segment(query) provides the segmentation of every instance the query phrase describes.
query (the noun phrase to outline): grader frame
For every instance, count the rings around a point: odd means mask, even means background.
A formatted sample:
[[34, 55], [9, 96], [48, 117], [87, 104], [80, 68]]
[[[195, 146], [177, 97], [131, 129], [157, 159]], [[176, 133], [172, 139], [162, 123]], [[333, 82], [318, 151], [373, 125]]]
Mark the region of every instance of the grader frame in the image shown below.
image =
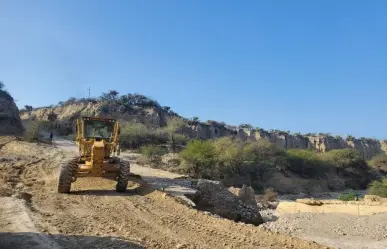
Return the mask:
[[110, 119], [94, 117], [81, 117], [76, 120], [75, 129], [77, 136], [76, 141], [79, 151], [79, 155], [70, 159], [62, 161], [59, 178], [58, 189], [58, 193], [69, 193], [71, 188], [71, 183], [76, 181], [77, 177], [100, 177], [117, 180], [116, 192], [125, 192], [130, 175], [130, 166], [128, 162], [116, 157], [120, 154], [119, 141], [120, 127], [118, 122], [114, 119]]

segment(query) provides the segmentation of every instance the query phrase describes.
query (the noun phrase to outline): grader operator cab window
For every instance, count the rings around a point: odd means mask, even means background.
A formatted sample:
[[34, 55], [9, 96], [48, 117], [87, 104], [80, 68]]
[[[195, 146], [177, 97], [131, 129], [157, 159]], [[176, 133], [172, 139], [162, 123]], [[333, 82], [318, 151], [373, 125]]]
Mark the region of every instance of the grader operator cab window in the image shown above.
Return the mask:
[[90, 139], [90, 138], [103, 139], [108, 139], [113, 135], [114, 127], [114, 122], [110, 122], [97, 120], [85, 120], [84, 123], [85, 127], [84, 128], [85, 135], [84, 133], [85, 138]]

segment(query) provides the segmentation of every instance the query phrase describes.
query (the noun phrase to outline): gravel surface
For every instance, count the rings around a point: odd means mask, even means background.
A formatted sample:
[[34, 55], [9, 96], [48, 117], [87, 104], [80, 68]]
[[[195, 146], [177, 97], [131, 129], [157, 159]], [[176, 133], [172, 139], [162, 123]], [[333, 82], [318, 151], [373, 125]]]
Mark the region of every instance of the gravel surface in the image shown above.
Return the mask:
[[312, 240], [325, 245], [343, 249], [387, 249], [387, 213], [383, 213], [367, 216], [356, 216], [345, 214], [323, 214], [301, 213], [299, 214], [287, 214], [280, 217], [277, 221], [264, 223], [260, 226], [276, 232], [292, 235], [304, 239]]

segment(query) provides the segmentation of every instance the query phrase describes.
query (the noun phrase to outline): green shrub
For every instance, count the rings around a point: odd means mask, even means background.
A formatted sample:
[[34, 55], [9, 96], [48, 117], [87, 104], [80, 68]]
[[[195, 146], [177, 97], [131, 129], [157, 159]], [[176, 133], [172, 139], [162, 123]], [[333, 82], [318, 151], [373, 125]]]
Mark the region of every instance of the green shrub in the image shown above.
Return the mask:
[[37, 122], [33, 121], [29, 122], [25, 126], [24, 135], [24, 139], [29, 142], [39, 141], [39, 126]]
[[348, 168], [367, 169], [368, 167], [367, 163], [365, 162], [360, 154], [360, 153], [353, 149], [336, 149], [338, 150], [333, 150], [329, 151], [324, 154], [323, 155], [326, 160], [331, 164], [337, 167], [344, 169]]
[[290, 171], [302, 177], [319, 179], [322, 177], [326, 178], [328, 172], [337, 173], [344, 178], [346, 187], [354, 189], [366, 188], [369, 183], [372, 179], [370, 169], [359, 153], [352, 149], [334, 150], [324, 153], [319, 153], [313, 150], [293, 149], [287, 151], [277, 148], [275, 145], [264, 139], [252, 142], [244, 141], [229, 137], [223, 137], [218, 139], [203, 141], [196, 141], [189, 142], [186, 148], [180, 154], [183, 171], [197, 177], [204, 177], [216, 180], [221, 180], [225, 183], [231, 185], [249, 184], [257, 191], [263, 191], [267, 185], [267, 181], [272, 177], [273, 173], [279, 170], [286, 174]]
[[387, 198], [387, 177], [385, 177], [382, 179], [371, 182], [368, 188], [368, 193], [372, 195], [376, 195], [378, 196]]
[[278, 149], [275, 145], [270, 143], [266, 140], [260, 140], [257, 142], [251, 142], [246, 143], [243, 149], [244, 153], [244, 157], [245, 163], [243, 166], [243, 171], [244, 175], [250, 179], [250, 182], [254, 189], [259, 192], [263, 191], [264, 187], [266, 183], [271, 177], [273, 173], [277, 170], [285, 170], [288, 166], [288, 162], [286, 153], [283, 149]]
[[338, 199], [344, 201], [353, 201], [358, 200], [358, 196], [355, 192], [351, 190], [349, 193], [344, 193], [340, 195]]
[[266, 182], [277, 167], [286, 167], [286, 153], [282, 150], [280, 150], [273, 145], [265, 141], [255, 142], [247, 142], [228, 137], [224, 137], [219, 139], [203, 141], [196, 140], [188, 143], [187, 147], [180, 153], [183, 168], [192, 175], [197, 177], [200, 176], [223, 181], [228, 184], [233, 185], [250, 184], [256, 191], [262, 191]]
[[144, 155], [150, 162], [157, 162], [161, 161], [161, 156], [165, 154], [166, 152], [164, 149], [158, 146], [152, 145], [145, 145], [140, 148], [140, 153]]
[[288, 164], [287, 159], [287, 155], [285, 151], [276, 147], [275, 145], [266, 140], [263, 139], [256, 142], [246, 142], [244, 148], [244, 152], [245, 160], [251, 161], [257, 163], [261, 163], [265, 162], [267, 164], [281, 168], [285, 168]]
[[385, 154], [380, 154], [375, 156], [369, 161], [369, 165], [374, 168], [378, 170], [380, 172], [384, 174], [387, 174], [387, 155]]
[[374, 177], [372, 173], [370, 168], [367, 163], [362, 157], [359, 152], [353, 149], [340, 149], [338, 150], [333, 150], [323, 154], [321, 154], [322, 158], [333, 167], [338, 175], [345, 178], [345, 184], [347, 188], [356, 189], [365, 189]]
[[182, 134], [180, 134], [174, 133], [173, 135], [174, 143], [177, 145], [183, 145], [187, 144], [187, 143], [189, 139], [188, 137]]
[[219, 139], [211, 141], [212, 145], [213, 145], [216, 152], [216, 162], [217, 176], [222, 178], [226, 175], [230, 176], [234, 174], [239, 174], [242, 166], [245, 160], [244, 155], [243, 147], [243, 143], [239, 141], [234, 140], [228, 137], [224, 137]]
[[161, 131], [159, 132], [163, 133], [167, 140], [171, 146], [173, 151], [175, 152], [176, 151], [176, 147], [177, 145], [181, 145], [186, 143], [188, 139], [182, 134], [181, 135], [184, 125], [185, 127], [185, 123], [184, 120], [179, 117], [169, 117], [167, 120], [167, 125], [159, 130]]
[[212, 143], [209, 141], [194, 140], [189, 142], [184, 150], [179, 154], [181, 158], [184, 171], [190, 175], [197, 178], [203, 177], [204, 178], [214, 178], [214, 173], [216, 161], [216, 151]]
[[125, 124], [121, 127], [120, 142], [121, 148], [126, 149], [137, 149], [144, 145], [153, 144], [162, 144], [168, 142], [168, 136], [161, 132], [155, 130], [151, 130], [143, 124], [139, 123], [131, 123], [129, 124]]
[[266, 202], [272, 202], [277, 201], [278, 194], [277, 194], [273, 188], [266, 188], [264, 191], [262, 198], [263, 201]]
[[24, 126], [25, 130], [24, 131], [24, 140], [28, 141], [29, 142], [40, 142], [44, 140], [42, 139], [40, 133], [42, 129], [46, 129], [49, 127], [49, 123], [45, 121], [28, 121]]
[[318, 177], [324, 174], [328, 170], [328, 166], [326, 162], [320, 158], [320, 154], [315, 151], [311, 150], [297, 149], [292, 149], [287, 151], [289, 163], [288, 169], [293, 172], [301, 176], [308, 177]]

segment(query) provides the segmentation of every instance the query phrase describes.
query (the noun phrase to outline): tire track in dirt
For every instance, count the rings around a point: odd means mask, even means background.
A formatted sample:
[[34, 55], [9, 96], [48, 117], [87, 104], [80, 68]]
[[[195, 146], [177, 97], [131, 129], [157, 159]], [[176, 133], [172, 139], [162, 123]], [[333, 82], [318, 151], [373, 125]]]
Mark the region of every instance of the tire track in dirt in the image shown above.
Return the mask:
[[[189, 238], [189, 243], [194, 243], [199, 239], [206, 235], [211, 235], [211, 237], [221, 238], [226, 244], [233, 243], [255, 243], [246, 236], [243, 235], [237, 236], [233, 233], [227, 231], [217, 230], [212, 228], [208, 228], [206, 225], [191, 219], [170, 213], [163, 210], [163, 207], [156, 207], [158, 205], [154, 202], [150, 205], [155, 206], [156, 209], [150, 209], [140, 204], [133, 205], [137, 208], [143, 211], [140, 215], [145, 216], [149, 220], [154, 220], [161, 229], [176, 230], [180, 237], [185, 237]], [[210, 241], [206, 241], [210, 244], [214, 241]], [[154, 219], [155, 216], [159, 219]], [[191, 236], [186, 236], [190, 234]], [[193, 232], [194, 236], [192, 236]]]
[[[314, 243], [268, 232], [253, 226], [233, 222], [228, 220], [212, 217], [178, 203], [175, 199], [162, 192], [146, 187], [130, 190], [126, 193], [115, 193], [115, 182], [110, 180], [98, 178], [87, 178], [79, 179], [72, 185], [72, 194], [57, 194], [57, 173], [59, 160], [68, 154], [51, 147], [45, 147], [33, 145], [23, 144], [20, 152], [23, 161], [8, 166], [21, 166], [23, 170], [18, 181], [27, 187], [22, 191], [27, 191], [31, 196], [30, 204], [31, 208], [30, 216], [36, 227], [40, 232], [46, 234], [62, 248], [157, 248], [161, 249], [182, 248], [274, 248], [292, 248], [309, 249], [326, 248]], [[18, 154], [17, 148], [7, 148], [8, 144], [3, 148]], [[121, 241], [102, 239], [107, 237], [120, 238]], [[59, 236], [66, 236], [65, 240]]]

